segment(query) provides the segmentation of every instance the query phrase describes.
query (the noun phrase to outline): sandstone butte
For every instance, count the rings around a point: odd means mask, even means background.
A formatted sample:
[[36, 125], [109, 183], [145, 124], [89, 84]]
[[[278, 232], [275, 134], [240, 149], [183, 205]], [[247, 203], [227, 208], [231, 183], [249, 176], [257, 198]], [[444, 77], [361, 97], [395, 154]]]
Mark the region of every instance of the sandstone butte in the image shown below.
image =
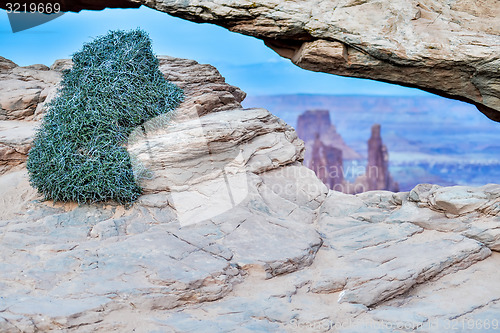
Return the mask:
[[279, 54], [305, 69], [346, 76], [373, 79], [422, 89], [439, 95], [472, 103], [489, 118], [500, 122], [500, 19], [500, 3], [496, 0], [459, 0], [455, 1], [417, 0], [259, 0], [255, 1], [237, 0], [214, 1], [206, 0], [78, 0], [63, 3], [62, 10], [79, 11], [83, 9], [102, 9], [106, 7], [137, 7], [144, 5], [169, 14], [196, 22], [208, 22], [223, 26], [232, 31], [259, 38]]
[[60, 79], [60, 70], [72, 66], [68, 60], [57, 61], [51, 68], [41, 65], [22, 67], [0, 57], [0, 164], [0, 332], [321, 332], [398, 332], [416, 329], [420, 332], [445, 332], [451, 326], [463, 332], [480, 332], [484, 328], [499, 329], [500, 287], [497, 274], [500, 260], [500, 185], [442, 187], [423, 183], [409, 192], [372, 191], [353, 196], [329, 190], [303, 163], [304, 145], [291, 127], [264, 109], [241, 109], [245, 93], [227, 83], [214, 67], [189, 60], [159, 56], [162, 73], [185, 90], [186, 99], [165, 128], [149, 123], [129, 137], [128, 150], [152, 171], [152, 178], [141, 183], [146, 192], [129, 209], [109, 202], [82, 206], [44, 201], [29, 184], [24, 162], [35, 128]]

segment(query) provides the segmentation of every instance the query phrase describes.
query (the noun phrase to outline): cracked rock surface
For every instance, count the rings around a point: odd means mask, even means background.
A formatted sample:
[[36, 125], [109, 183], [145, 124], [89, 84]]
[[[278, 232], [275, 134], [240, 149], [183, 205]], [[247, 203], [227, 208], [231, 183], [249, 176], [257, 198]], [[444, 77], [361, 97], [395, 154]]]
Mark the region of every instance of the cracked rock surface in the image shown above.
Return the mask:
[[[29, 184], [26, 171], [22, 163], [4, 172], [0, 179], [0, 332], [235, 332], [398, 332], [415, 330], [419, 332], [446, 332], [452, 323], [464, 332], [482, 332], [480, 326], [468, 327], [469, 320], [494, 325], [500, 310], [500, 288], [495, 274], [500, 264], [500, 185], [491, 184], [476, 188], [461, 186], [447, 187], [421, 183], [410, 192], [398, 193], [375, 191], [352, 195], [331, 191], [311, 171], [302, 165], [304, 146], [291, 127], [264, 109], [243, 109], [236, 107], [243, 97], [237, 88], [227, 85], [226, 93], [203, 91], [203, 65], [188, 61], [170, 59], [170, 63], [191, 64], [200, 70], [190, 92], [186, 82], [187, 100], [166, 123], [163, 118], [148, 123], [130, 138], [128, 148], [137, 161], [136, 172], [145, 192], [133, 205], [126, 207], [109, 202], [89, 205], [44, 201]], [[35, 121], [5, 120], [3, 141], [25, 144], [29, 135], [20, 135], [16, 127]], [[207, 77], [214, 77], [214, 68], [205, 66]], [[206, 84], [224, 85], [219, 76]], [[178, 77], [188, 78], [185, 70]]]

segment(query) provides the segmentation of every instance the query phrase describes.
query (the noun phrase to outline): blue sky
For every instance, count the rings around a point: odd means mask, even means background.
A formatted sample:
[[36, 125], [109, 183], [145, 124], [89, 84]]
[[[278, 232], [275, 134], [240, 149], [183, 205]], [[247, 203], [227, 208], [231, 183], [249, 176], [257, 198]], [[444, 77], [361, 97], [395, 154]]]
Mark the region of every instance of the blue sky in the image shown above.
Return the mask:
[[209, 63], [217, 67], [228, 83], [238, 86], [251, 95], [267, 95], [305, 93], [314, 94], [359, 95], [397, 95], [401, 96], [430, 95], [419, 90], [368, 80], [348, 78], [303, 70], [294, 65], [288, 59], [283, 59], [257, 39], [230, 32], [223, 28], [209, 24], [198, 24], [179, 19], [143, 6], [138, 9], [108, 9], [101, 11], [82, 11], [78, 13], [67, 13], [56, 19], [42, 25], [20, 32], [12, 33], [6, 10], [0, 10], [0, 55], [13, 61], [22, 66], [38, 63], [42, 63], [50, 66], [56, 59], [68, 58], [86, 42], [99, 35], [105, 34], [108, 30], [121, 29], [129, 30], [139, 27], [148, 32], [153, 41], [154, 52], [159, 55], [165, 55], [193, 59], [201, 63]]

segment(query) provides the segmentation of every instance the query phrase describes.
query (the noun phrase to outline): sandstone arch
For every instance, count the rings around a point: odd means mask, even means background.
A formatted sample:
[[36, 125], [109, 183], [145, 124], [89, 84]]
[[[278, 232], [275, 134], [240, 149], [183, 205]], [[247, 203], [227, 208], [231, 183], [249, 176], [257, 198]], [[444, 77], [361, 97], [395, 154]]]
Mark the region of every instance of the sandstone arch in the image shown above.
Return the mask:
[[133, 8], [142, 5], [182, 18], [196, 22], [209, 22], [225, 27], [232, 31], [259, 38], [283, 57], [290, 58], [293, 63], [308, 70], [325, 72], [344, 76], [366, 78], [418, 88], [443, 96], [471, 103], [492, 120], [500, 121], [500, 11], [500, 3], [496, 0], [459, 0], [455, 1], [417, 0], [300, 0], [258, 0], [254, 1], [238, 0], [186, 0], [182, 1], [166, 0], [84, 0], [72, 1], [64, 0], [62, 10], [73, 11], [111, 7]]

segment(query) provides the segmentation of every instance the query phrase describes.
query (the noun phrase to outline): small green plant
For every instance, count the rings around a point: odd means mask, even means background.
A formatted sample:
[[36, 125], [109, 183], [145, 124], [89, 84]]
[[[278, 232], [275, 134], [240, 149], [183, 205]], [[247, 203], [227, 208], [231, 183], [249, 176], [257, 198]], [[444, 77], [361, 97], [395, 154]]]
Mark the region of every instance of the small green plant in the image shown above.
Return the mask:
[[123, 31], [112, 31], [83, 46], [82, 50], [73, 54], [73, 68], [64, 72], [58, 95], [50, 104], [34, 140], [33, 146], [29, 153], [27, 164], [31, 184], [48, 199], [58, 201], [95, 202], [113, 200], [124, 204], [133, 202], [141, 193], [141, 188], [135, 181], [130, 157], [126, 149], [127, 138], [134, 129], [148, 120], [171, 111], [176, 108], [183, 98], [182, 90], [165, 79], [159, 68], [158, 60], [152, 52], [151, 41], [146, 32], [138, 29], [127, 32]]

